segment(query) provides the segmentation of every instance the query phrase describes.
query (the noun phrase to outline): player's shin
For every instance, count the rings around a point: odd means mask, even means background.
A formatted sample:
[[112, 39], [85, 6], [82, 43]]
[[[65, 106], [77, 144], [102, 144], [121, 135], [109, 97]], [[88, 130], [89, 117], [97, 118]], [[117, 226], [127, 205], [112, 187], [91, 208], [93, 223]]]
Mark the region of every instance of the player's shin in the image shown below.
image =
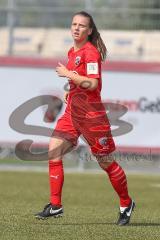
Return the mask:
[[60, 160], [55, 162], [51, 160], [49, 160], [49, 173], [50, 191], [50, 202], [51, 204], [60, 206], [62, 205], [61, 201], [62, 189], [64, 180], [64, 176], [63, 165], [62, 160]]

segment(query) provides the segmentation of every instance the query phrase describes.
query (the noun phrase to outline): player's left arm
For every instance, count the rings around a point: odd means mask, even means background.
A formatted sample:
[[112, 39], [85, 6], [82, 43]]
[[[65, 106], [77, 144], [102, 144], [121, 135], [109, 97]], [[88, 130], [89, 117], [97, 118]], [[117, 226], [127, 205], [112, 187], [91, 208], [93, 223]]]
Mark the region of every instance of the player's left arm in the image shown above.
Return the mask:
[[96, 78], [86, 76], [82, 76], [77, 74], [73, 72], [68, 70], [63, 64], [59, 63], [59, 65], [56, 69], [56, 71], [58, 75], [58, 76], [62, 77], [66, 77], [67, 78], [72, 79], [73, 82], [77, 85], [92, 91], [93, 90], [97, 88], [98, 84], [98, 79]]

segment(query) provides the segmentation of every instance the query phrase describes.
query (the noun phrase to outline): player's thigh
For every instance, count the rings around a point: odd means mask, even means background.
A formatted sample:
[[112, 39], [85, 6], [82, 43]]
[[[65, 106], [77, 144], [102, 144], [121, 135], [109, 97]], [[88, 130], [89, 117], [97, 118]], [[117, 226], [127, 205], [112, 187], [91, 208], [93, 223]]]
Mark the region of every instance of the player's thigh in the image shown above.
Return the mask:
[[65, 154], [70, 151], [73, 147], [73, 146], [72, 142], [69, 141], [65, 139], [58, 137], [53, 137], [50, 139], [49, 146], [49, 159], [56, 160], [61, 159], [64, 155]]
[[[90, 147], [90, 149], [93, 155], [95, 155], [97, 158], [102, 156], [106, 156], [112, 153], [115, 149], [115, 145], [111, 132], [110, 126], [108, 125], [105, 125], [101, 126], [97, 126], [97, 128], [92, 129], [92, 125], [88, 130], [83, 131], [82, 129], [83, 133], [82, 134], [85, 139]], [[104, 160], [107, 161], [107, 158]]]
[[[69, 113], [65, 113], [57, 122], [55, 129], [53, 130], [52, 137], [57, 137], [68, 140], [69, 142], [73, 142], [71, 143], [76, 146], [77, 144], [78, 137], [80, 136], [80, 133], [73, 123], [71, 115]], [[59, 144], [59, 141], [58, 142]]]

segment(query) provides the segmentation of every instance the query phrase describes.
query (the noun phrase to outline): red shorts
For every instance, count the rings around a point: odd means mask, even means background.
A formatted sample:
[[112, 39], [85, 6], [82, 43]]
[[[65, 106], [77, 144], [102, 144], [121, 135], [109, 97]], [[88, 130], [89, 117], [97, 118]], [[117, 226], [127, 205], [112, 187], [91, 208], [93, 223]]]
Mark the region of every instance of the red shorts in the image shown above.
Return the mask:
[[71, 142], [72, 142], [73, 145], [77, 145], [77, 140], [81, 134], [89, 145], [92, 153], [95, 155], [102, 155], [100, 156], [106, 155], [114, 151], [115, 149], [115, 144], [113, 139], [111, 133], [110, 125], [107, 117], [106, 114], [97, 112], [92, 113], [87, 116], [83, 117], [82, 118], [80, 114], [74, 114], [74, 115], [68, 112], [65, 112], [63, 116], [57, 121], [57, 124], [53, 132], [52, 136], [57, 136], [65, 139]]

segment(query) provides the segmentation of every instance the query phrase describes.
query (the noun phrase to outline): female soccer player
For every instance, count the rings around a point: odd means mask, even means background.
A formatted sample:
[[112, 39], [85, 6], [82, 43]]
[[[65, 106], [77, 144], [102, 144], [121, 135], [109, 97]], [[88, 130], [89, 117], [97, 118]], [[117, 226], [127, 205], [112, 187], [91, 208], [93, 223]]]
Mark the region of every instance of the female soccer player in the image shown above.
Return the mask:
[[68, 79], [70, 86], [69, 93], [65, 93], [65, 101], [67, 104], [64, 115], [59, 119], [53, 133], [49, 146], [49, 168], [50, 190], [50, 203], [45, 206], [42, 212], [35, 214], [36, 218], [43, 219], [50, 217], [58, 217], [63, 215], [63, 209], [61, 199], [62, 189], [64, 178], [63, 165], [62, 161], [64, 154], [72, 149], [77, 143], [78, 137], [82, 135], [90, 147], [92, 153], [96, 158], [100, 166], [108, 175], [110, 181], [120, 200], [120, 210], [117, 225], [125, 225], [129, 223], [132, 211], [133, 211], [135, 204], [128, 194], [126, 175], [123, 170], [116, 161], [111, 160], [110, 154], [115, 150], [115, 145], [111, 133], [110, 125], [106, 115], [106, 111], [102, 103], [100, 94], [102, 85], [101, 76], [101, 62], [105, 60], [106, 54], [106, 48], [93, 20], [92, 16], [85, 12], [78, 12], [73, 17], [71, 27], [71, 32], [74, 42], [74, 46], [68, 51], [68, 63], [66, 67], [60, 63], [56, 70], [59, 77], [64, 77]]

